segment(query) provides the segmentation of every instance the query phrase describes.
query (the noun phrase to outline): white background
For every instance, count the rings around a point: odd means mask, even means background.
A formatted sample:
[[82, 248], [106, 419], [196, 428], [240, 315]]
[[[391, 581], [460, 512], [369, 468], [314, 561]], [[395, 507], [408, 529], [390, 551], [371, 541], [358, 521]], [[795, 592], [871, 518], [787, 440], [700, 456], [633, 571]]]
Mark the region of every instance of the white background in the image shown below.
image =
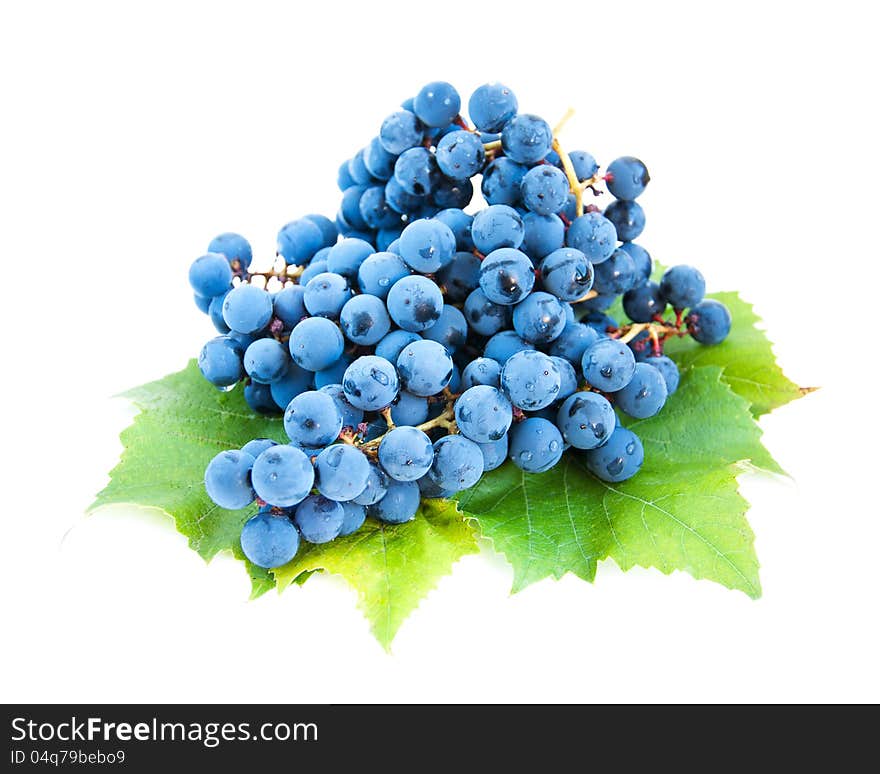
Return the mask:
[[[878, 701], [878, 557], [880, 510], [877, 506], [878, 282], [877, 42], [868, 3], [368, 3], [154, 3], [5, 3], [0, 13], [2, 322], [6, 352], [2, 384], [3, 438], [1, 699], [8, 701]], [[761, 420], [766, 443], [793, 480], [741, 479], [763, 567], [764, 597], [759, 602], [685, 575], [601, 566], [596, 583], [544, 581], [511, 598], [509, 567], [490, 553], [464, 559], [405, 623], [389, 656], [375, 643], [348, 587], [330, 577], [249, 604], [247, 581], [238, 564], [223, 556], [206, 566], [163, 516], [120, 509], [82, 516], [121, 451], [117, 436], [133, 412], [113, 394], [181, 368], [213, 333], [192, 303], [185, 271], [215, 233], [230, 229], [248, 235], [258, 256], [271, 256], [278, 227], [307, 211], [336, 212], [336, 166], [375, 134], [381, 119], [428, 80], [452, 80], [465, 97], [480, 83], [499, 78], [514, 88], [524, 109], [554, 120], [570, 105], [579, 110], [562, 138], [605, 161], [630, 152], [646, 160], [654, 179], [643, 199], [649, 223], [640, 242], [664, 263], [691, 262], [702, 267], [712, 289], [738, 288], [763, 314], [781, 362], [793, 380], [822, 390]]]

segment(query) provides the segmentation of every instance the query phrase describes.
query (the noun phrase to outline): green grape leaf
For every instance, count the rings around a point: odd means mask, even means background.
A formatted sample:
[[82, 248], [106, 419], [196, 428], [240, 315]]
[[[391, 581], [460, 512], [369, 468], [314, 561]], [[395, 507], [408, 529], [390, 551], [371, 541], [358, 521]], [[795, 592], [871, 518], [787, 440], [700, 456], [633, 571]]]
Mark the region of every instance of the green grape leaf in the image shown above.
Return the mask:
[[369, 621], [375, 637], [387, 649], [400, 626], [425, 595], [436, 586], [439, 579], [450, 572], [453, 564], [461, 557], [479, 551], [474, 530], [457, 509], [455, 501], [424, 500], [414, 521], [398, 525], [385, 524], [369, 519], [362, 528], [353, 534], [322, 545], [311, 545], [300, 551], [292, 562], [273, 571], [280, 591], [295, 581], [304, 573], [321, 570], [342, 576], [358, 593], [360, 607]]
[[225, 393], [213, 388], [205, 381], [193, 359], [185, 369], [124, 393], [141, 411], [120, 436], [124, 449], [120, 462], [110, 473], [111, 480], [89, 508], [89, 513], [109, 504], [122, 504], [159, 509], [173, 518], [179, 532], [188, 538], [190, 547], [208, 561], [220, 551], [230, 550], [245, 563], [252, 585], [252, 596], [257, 597], [274, 586], [274, 580], [268, 572], [248, 563], [240, 552], [239, 537], [243, 524], [257, 509], [256, 505], [237, 511], [226, 511], [211, 502], [203, 488], [204, 470], [210, 460], [220, 451], [239, 448], [253, 438], [264, 437], [286, 441], [281, 420], [256, 415], [246, 406], [241, 388]]
[[758, 325], [762, 322], [749, 303], [741, 299], [738, 293], [722, 292], [708, 295], [725, 304], [731, 312], [732, 322], [731, 332], [725, 341], [715, 346], [703, 346], [688, 336], [667, 341], [664, 346], [665, 352], [682, 368], [713, 365], [724, 368], [723, 378], [735, 392], [750, 402], [752, 414], [757, 417], [800, 397], [811, 389], [799, 387], [788, 379], [776, 362], [771, 343], [766, 334]]
[[537, 475], [523, 473], [509, 462], [457, 497], [461, 508], [476, 519], [482, 533], [513, 564], [515, 592], [544, 577], [561, 578], [567, 571], [592, 582], [598, 561], [612, 557], [624, 570], [636, 565], [655, 567], [666, 573], [680, 569], [757, 597], [760, 591], [753, 537], [745, 517], [747, 502], [737, 493], [736, 476], [744, 460], [768, 470], [780, 470], [760, 442], [761, 432], [749, 412], [749, 403], [723, 382], [721, 368], [707, 367], [685, 370], [680, 387], [657, 417], [627, 423], [642, 438], [646, 460], [638, 475], [618, 485], [601, 482], [584, 469], [581, 454], [570, 450], [552, 471]]

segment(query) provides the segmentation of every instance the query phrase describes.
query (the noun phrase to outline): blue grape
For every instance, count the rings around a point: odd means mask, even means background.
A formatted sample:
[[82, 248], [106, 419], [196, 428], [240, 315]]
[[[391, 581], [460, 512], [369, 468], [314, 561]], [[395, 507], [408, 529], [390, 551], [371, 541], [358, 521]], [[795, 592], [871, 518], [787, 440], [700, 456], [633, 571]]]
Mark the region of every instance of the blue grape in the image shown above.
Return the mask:
[[342, 537], [355, 533], [363, 524], [366, 517], [366, 510], [364, 506], [351, 501], [342, 502], [344, 513], [343, 523], [338, 536]]
[[211, 500], [221, 507], [230, 510], [237, 510], [245, 507], [254, 501], [256, 495], [252, 483], [252, 471], [254, 464], [254, 457], [247, 452], [236, 450], [222, 452], [216, 455], [207, 466], [204, 480], [207, 493]]
[[632, 350], [625, 344], [613, 339], [605, 338], [600, 338], [586, 349], [582, 358], [582, 370], [585, 378], [590, 385], [598, 389], [608, 392], [614, 392], [623, 388], [632, 378], [635, 371], [635, 360]]
[[206, 380], [217, 387], [228, 387], [238, 382], [244, 375], [244, 369], [242, 361], [242, 353], [238, 344], [228, 336], [219, 336], [206, 343], [200, 353], [198, 360], [199, 369]]
[[337, 184], [340, 191], [343, 191], [356, 184], [348, 168], [348, 159], [342, 163], [338, 169], [337, 178]]
[[429, 127], [444, 127], [452, 123], [459, 113], [461, 101], [459, 94], [451, 84], [441, 81], [436, 81], [428, 84], [421, 89], [414, 99], [413, 110], [420, 121]]
[[376, 346], [375, 355], [383, 358], [396, 365], [398, 356], [406, 345], [422, 339], [419, 335], [415, 333], [403, 330], [395, 330], [386, 335]]
[[629, 253], [621, 249], [616, 249], [612, 254], [609, 259], [596, 266], [593, 287], [600, 295], [620, 295], [636, 285], [638, 279], [635, 264]]
[[628, 253], [633, 260], [636, 272], [636, 281], [633, 287], [639, 287], [650, 279], [653, 269], [653, 261], [648, 251], [636, 243], [630, 242], [623, 242], [618, 248]]
[[393, 177], [386, 183], [385, 190], [385, 200], [390, 207], [397, 212], [403, 214], [409, 214], [419, 209], [425, 200], [425, 194], [417, 195], [409, 192]]
[[495, 360], [488, 357], [478, 357], [468, 363], [462, 374], [462, 387], [466, 390], [474, 386], [481, 385], [486, 385], [494, 387], [500, 387], [501, 365]]
[[385, 473], [375, 463], [370, 463], [370, 469], [366, 486], [362, 492], [350, 502], [366, 506], [373, 505], [381, 500], [385, 495], [387, 491], [389, 480]]
[[379, 137], [374, 137], [365, 148], [363, 156], [364, 165], [373, 178], [383, 181], [387, 181], [392, 176], [394, 165], [398, 154], [389, 153], [382, 145]]
[[399, 247], [400, 255], [410, 268], [423, 273], [433, 273], [451, 261], [455, 252], [456, 243], [454, 235], [450, 228], [440, 221], [432, 220], [416, 220], [405, 227], [401, 233]]
[[246, 334], [253, 334], [265, 328], [271, 320], [273, 309], [272, 298], [265, 290], [251, 285], [244, 284], [230, 290], [223, 302], [222, 311], [224, 320], [231, 330]]
[[642, 285], [631, 289], [623, 295], [623, 309], [627, 316], [634, 322], [638, 323], [651, 322], [656, 316], [664, 314], [666, 307], [666, 303], [657, 283], [649, 281]]
[[521, 184], [521, 197], [526, 207], [533, 212], [545, 216], [557, 213], [564, 208], [569, 192], [569, 183], [565, 173], [553, 166], [546, 164], [533, 167], [524, 177]]
[[446, 490], [439, 486], [427, 475], [416, 482], [420, 491], [421, 497], [425, 499], [447, 499], [453, 496], [457, 492], [449, 490]]
[[557, 356], [550, 356], [556, 366], [560, 374], [560, 388], [556, 399], [559, 400], [566, 398], [576, 391], [578, 386], [578, 376], [571, 362], [564, 358]]
[[293, 398], [286, 408], [284, 419], [285, 431], [292, 442], [308, 448], [320, 448], [335, 442], [343, 426], [342, 413], [333, 398], [329, 395], [316, 391], [306, 391]]
[[358, 205], [362, 217], [368, 228], [375, 230], [382, 228], [392, 228], [399, 227], [402, 223], [401, 216], [386, 201], [383, 184], [370, 187], [362, 194]]
[[367, 484], [370, 470], [369, 462], [365, 454], [354, 446], [343, 444], [335, 444], [322, 450], [316, 457], [315, 466], [317, 473], [316, 487], [321, 494], [330, 499], [340, 502], [352, 500], [362, 492]]
[[362, 356], [353, 362], [346, 371], [343, 380], [343, 386], [347, 399], [353, 406], [368, 411], [375, 411], [389, 405], [397, 395], [400, 387], [400, 382], [394, 366], [383, 358], [374, 356]]
[[213, 299], [209, 297], [202, 296], [196, 293], [193, 295], [196, 306], [199, 310], [205, 314], [208, 314], [211, 303]]
[[437, 144], [436, 159], [441, 172], [449, 178], [460, 181], [465, 180], [480, 172], [485, 163], [485, 153], [481, 139], [476, 135], [470, 132], [462, 130], [457, 130], [445, 135]]
[[344, 339], [337, 325], [328, 319], [321, 317], [309, 317], [299, 322], [292, 330], [289, 341], [290, 353], [295, 363], [308, 371], [320, 371], [333, 365], [342, 355], [344, 347]]
[[251, 246], [246, 238], [234, 232], [225, 232], [212, 239], [207, 248], [207, 253], [218, 253], [224, 255], [232, 266], [236, 261], [242, 273], [246, 272], [252, 261], [252, 250]]
[[300, 275], [299, 284], [304, 290], [309, 281], [317, 275], [328, 271], [328, 266], [326, 257], [321, 259], [313, 259]]
[[653, 354], [653, 343], [650, 334], [645, 330], [639, 332], [639, 333], [627, 343], [634, 355], [637, 362], [643, 361]]
[[629, 242], [635, 240], [643, 231], [645, 224], [645, 215], [641, 205], [634, 201], [624, 200], [616, 200], [607, 206], [603, 215], [614, 224], [618, 239], [622, 242]]
[[279, 444], [275, 441], [268, 438], [257, 438], [246, 443], [241, 449], [242, 452], [249, 454], [255, 459], [261, 453], [267, 449]]
[[619, 327], [618, 321], [614, 318], [607, 314], [600, 312], [591, 311], [581, 319], [584, 323], [595, 330], [599, 335], [603, 337], [607, 336], [608, 332], [615, 330]]
[[398, 280], [410, 274], [410, 270], [399, 255], [391, 252], [377, 252], [366, 258], [357, 270], [358, 285], [362, 293], [371, 295], [384, 300], [387, 296], [392, 285]]
[[371, 176], [364, 162], [364, 150], [360, 149], [349, 161], [348, 166], [351, 176], [358, 185], [367, 185], [371, 180]]
[[327, 368], [314, 373], [314, 381], [316, 389], [320, 389], [328, 385], [340, 385], [346, 369], [353, 362], [353, 358], [343, 354], [336, 362]]
[[540, 117], [529, 114], [519, 114], [506, 123], [501, 131], [501, 137], [502, 147], [506, 156], [518, 163], [532, 165], [542, 160], [550, 152], [553, 138], [550, 126]]
[[655, 368], [660, 372], [664, 379], [667, 389], [667, 395], [671, 395], [677, 390], [680, 379], [680, 374], [677, 366], [668, 356], [663, 355], [659, 356], [650, 356], [642, 361]]
[[398, 156], [409, 149], [420, 145], [423, 139], [423, 128], [421, 123], [412, 111], [404, 110], [393, 113], [382, 122], [379, 136], [379, 140], [383, 148], [390, 154]]
[[508, 435], [506, 434], [495, 441], [478, 445], [483, 456], [484, 468], [484, 473], [487, 473], [501, 466], [507, 460], [509, 446], [508, 443]]
[[611, 294], [602, 294], [575, 304], [576, 310], [579, 316], [585, 313], [604, 312], [608, 310], [617, 300], [618, 296]]
[[573, 247], [581, 251], [594, 266], [611, 257], [616, 247], [618, 236], [614, 223], [599, 213], [595, 212], [588, 212], [572, 221], [566, 236], [566, 242], [569, 247]]
[[461, 370], [457, 364], [453, 363], [453, 369], [448, 388], [451, 393], [458, 394], [461, 390]]
[[617, 423], [615, 412], [611, 404], [604, 396], [591, 392], [577, 392], [567, 397], [560, 407], [556, 416], [556, 424], [560, 431], [564, 441], [575, 448], [584, 450], [595, 448], [605, 443], [613, 431]]
[[458, 208], [451, 207], [442, 210], [436, 214], [435, 219], [447, 225], [454, 234], [456, 242], [456, 247], [457, 251], [471, 252], [474, 248], [471, 231], [473, 216], [466, 213], [462, 210]]
[[688, 329], [692, 337], [701, 344], [710, 345], [718, 344], [726, 338], [730, 330], [731, 324], [731, 314], [725, 305], [715, 299], [705, 299], [691, 309], [686, 319]]
[[394, 428], [385, 435], [379, 445], [378, 458], [380, 464], [389, 477], [397, 481], [415, 481], [425, 475], [432, 464], [434, 456], [432, 442], [426, 434], [415, 427], [405, 426]]
[[659, 370], [644, 362], [636, 363], [634, 375], [630, 382], [614, 394], [615, 405], [628, 415], [637, 419], [646, 419], [659, 413], [665, 403], [667, 396], [667, 389], [665, 379]]
[[531, 262], [525, 254], [513, 248], [501, 248], [489, 253], [482, 262], [480, 273], [480, 287], [488, 300], [500, 305], [513, 305], [521, 301], [531, 292], [535, 282], [534, 270]]
[[487, 342], [484, 349], [484, 356], [495, 360], [503, 366], [511, 356], [522, 351], [532, 351], [535, 349], [534, 345], [524, 340], [514, 331], [508, 330], [504, 330], [492, 336]]
[[270, 385], [257, 382], [258, 381], [250, 381], [244, 385], [243, 393], [245, 401], [251, 410], [258, 414], [265, 415], [276, 415], [281, 413], [281, 409], [272, 397]]
[[471, 229], [472, 238], [476, 249], [485, 254], [489, 253], [500, 248], [517, 248], [522, 244], [524, 237], [524, 226], [522, 218], [518, 212], [510, 206], [502, 204], [494, 204], [480, 211], [474, 218]]
[[[431, 199], [434, 205], [440, 210], [466, 207], [472, 200], [474, 189], [470, 180], [455, 180], [445, 177], [441, 177], [436, 181], [431, 194]], [[436, 212], [425, 212], [422, 217], [434, 216]]]
[[524, 237], [520, 248], [535, 261], [539, 261], [563, 246], [565, 237], [565, 230], [563, 222], [557, 214], [545, 215], [539, 215], [534, 212], [527, 212], [522, 217], [524, 228]]
[[513, 405], [525, 410], [534, 411], [549, 405], [557, 398], [561, 384], [561, 376], [555, 364], [549, 356], [534, 350], [515, 352], [504, 364], [501, 375], [501, 387]]
[[297, 506], [294, 517], [295, 522], [304, 540], [314, 544], [321, 544], [329, 542], [339, 536], [345, 520], [345, 512], [342, 504], [320, 495], [310, 495]]
[[499, 389], [486, 385], [477, 385], [464, 391], [455, 403], [455, 416], [458, 429], [464, 436], [477, 443], [490, 443], [498, 440], [506, 434], [513, 421], [512, 407], [510, 402]]
[[439, 393], [448, 385], [452, 375], [453, 365], [452, 360], [444, 346], [438, 342], [427, 340], [410, 343], [401, 352], [396, 363], [401, 386], [405, 390], [417, 396], [425, 397]]
[[443, 296], [436, 284], [429, 278], [417, 275], [411, 275], [398, 280], [388, 293], [387, 306], [390, 316], [399, 327], [410, 332], [420, 332], [428, 329], [438, 320], [443, 307]]
[[515, 116], [518, 110], [518, 101], [512, 90], [501, 83], [496, 82], [485, 84], [477, 88], [470, 97], [468, 104], [468, 113], [476, 128], [481, 132], [500, 132], [506, 123]]
[[574, 365], [580, 367], [584, 351], [598, 339], [598, 333], [591, 327], [582, 323], [573, 322], [567, 323], [559, 337], [554, 340], [549, 350], [549, 355], [564, 358]]
[[290, 357], [284, 345], [272, 338], [263, 338], [255, 341], [249, 345], [244, 355], [244, 369], [253, 381], [268, 385], [282, 378], [285, 374], [290, 362]]
[[345, 336], [353, 343], [365, 346], [375, 345], [390, 331], [391, 322], [382, 299], [366, 294], [362, 294], [350, 298], [343, 307], [340, 314], [340, 326]]
[[232, 278], [232, 270], [226, 257], [219, 253], [207, 253], [194, 261], [189, 270], [189, 281], [194, 293], [204, 297], [212, 297], [222, 294], [229, 288]]
[[455, 307], [445, 303], [437, 322], [422, 334], [424, 339], [435, 341], [443, 345], [450, 354], [454, 352], [464, 345], [468, 332], [467, 322], [463, 314]]
[[397, 227], [386, 229], [379, 229], [376, 234], [375, 241], [377, 251], [381, 252], [388, 251], [388, 247], [392, 244], [395, 244], [399, 241], [399, 237], [402, 229]]
[[304, 296], [305, 288], [300, 285], [289, 284], [273, 296], [273, 313], [282, 323], [285, 329], [291, 329], [308, 314], [304, 303]]
[[371, 244], [363, 240], [355, 238], [344, 238], [328, 250], [327, 257], [327, 268], [328, 272], [337, 274], [350, 279], [358, 275], [359, 268], [365, 260], [375, 252]]
[[616, 159], [609, 164], [607, 170], [608, 176], [606, 182], [609, 191], [617, 200], [633, 200], [643, 193], [650, 179], [648, 171], [644, 163], [640, 160], [631, 156], [625, 156]]
[[209, 317], [216, 330], [222, 334], [230, 332], [229, 326], [227, 325], [223, 316], [223, 305], [227, 296], [229, 291], [223, 293], [212, 298], [209, 303], [208, 312]]
[[702, 301], [705, 294], [705, 280], [702, 274], [696, 268], [686, 265], [677, 265], [666, 270], [660, 282], [660, 292], [667, 303], [677, 310], [694, 307]]
[[418, 510], [421, 498], [419, 487], [415, 482], [402, 482], [389, 479], [385, 495], [377, 502], [368, 506], [368, 514], [386, 523], [398, 524], [412, 520]]
[[339, 218], [337, 215], [337, 224], [341, 233], [355, 229], [365, 229], [367, 225], [363, 218], [360, 209], [360, 202], [363, 195], [366, 190], [366, 186], [352, 186], [344, 191], [340, 207], [340, 211], [347, 228], [343, 228], [343, 224], [339, 223]]
[[644, 451], [641, 441], [630, 429], [617, 425], [604, 445], [584, 452], [584, 458], [585, 464], [588, 470], [601, 480], [611, 483], [618, 483], [628, 479], [635, 475], [641, 467], [644, 457]]
[[[325, 216], [321, 214], [309, 214], [304, 216], [304, 219], [313, 222], [319, 229], [322, 236], [322, 250], [328, 248], [336, 243], [338, 236], [338, 231], [335, 223]], [[320, 250], [315, 255], [317, 256]]]
[[294, 397], [312, 388], [313, 384], [313, 373], [302, 368], [294, 362], [290, 362], [284, 376], [269, 385], [272, 397], [276, 404], [283, 410]]
[[279, 230], [277, 237], [277, 253], [283, 257], [288, 264], [303, 265], [307, 264], [317, 251], [324, 246], [324, 237], [320, 227], [311, 220], [301, 219], [288, 223]]
[[529, 169], [525, 166], [505, 157], [501, 157], [493, 160], [484, 168], [481, 185], [481, 192], [489, 205], [514, 205], [520, 202], [521, 192], [521, 181]]
[[555, 295], [541, 291], [531, 293], [521, 302], [514, 307], [512, 317], [514, 329], [524, 339], [535, 344], [546, 344], [557, 338], [562, 332], [566, 324], [564, 305]]
[[326, 272], [316, 276], [310, 280], [306, 287], [304, 295], [304, 303], [310, 314], [314, 316], [324, 317], [333, 320], [338, 319], [342, 308], [351, 295], [351, 291], [345, 277], [339, 274], [331, 272]]
[[291, 561], [298, 551], [300, 538], [296, 526], [286, 514], [276, 514], [269, 511], [261, 511], [246, 522], [242, 529], [240, 542], [243, 553], [250, 562], [259, 567], [269, 569], [279, 567]]
[[308, 495], [314, 483], [314, 468], [307, 455], [300, 449], [290, 445], [275, 445], [261, 452], [253, 463], [252, 482], [257, 495], [265, 502], [278, 507], [290, 507], [300, 502]]
[[350, 403], [345, 395], [343, 387], [341, 383], [333, 383], [319, 387], [318, 392], [328, 395], [333, 399], [342, 417], [344, 427], [356, 428], [364, 419], [364, 412]]
[[475, 288], [466, 299], [463, 309], [466, 320], [471, 329], [479, 335], [490, 336], [497, 333], [507, 326], [510, 320], [510, 311], [508, 306], [495, 303], [489, 300], [481, 288]]
[[569, 157], [576, 175], [580, 182], [584, 182], [594, 177], [599, 172], [599, 166], [594, 157], [590, 154], [584, 151], [580, 151], [576, 150], [569, 153]]
[[431, 193], [439, 173], [435, 157], [428, 149], [421, 147], [416, 147], [408, 150], [399, 156], [395, 164], [394, 179], [406, 193], [416, 196], [424, 196]]
[[479, 277], [481, 262], [477, 256], [470, 252], [456, 252], [451, 261], [441, 269], [437, 276], [439, 281], [446, 292], [446, 298], [450, 301], [463, 301], [479, 284]]
[[446, 435], [434, 443], [434, 460], [427, 474], [430, 479], [439, 487], [450, 492], [455, 492], [470, 488], [478, 482], [484, 471], [483, 456], [479, 446], [472, 441], [460, 435]]
[[510, 428], [508, 457], [519, 468], [530, 473], [542, 473], [554, 467], [560, 461], [564, 448], [563, 439], [557, 427], [549, 420], [539, 417], [530, 417]]
[[390, 410], [392, 421], [399, 426], [409, 425], [411, 426], [420, 424], [428, 420], [429, 406], [426, 397], [417, 396], [402, 390], [391, 405]]

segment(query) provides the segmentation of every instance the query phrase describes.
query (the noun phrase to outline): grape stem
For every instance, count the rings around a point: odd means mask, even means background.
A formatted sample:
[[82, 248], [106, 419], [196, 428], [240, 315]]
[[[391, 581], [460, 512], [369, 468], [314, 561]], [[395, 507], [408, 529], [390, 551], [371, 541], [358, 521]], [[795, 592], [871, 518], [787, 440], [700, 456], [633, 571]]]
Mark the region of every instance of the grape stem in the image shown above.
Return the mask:
[[575, 197], [575, 209], [576, 217], [582, 216], [584, 211], [583, 204], [583, 190], [578, 179], [569, 155], [563, 149], [558, 139], [554, 135], [552, 147], [560, 157], [564, 172], [568, 180], [570, 188]]
[[502, 144], [501, 140], [496, 140], [491, 142], [483, 144], [484, 151], [489, 152], [493, 152], [502, 148]]
[[[458, 432], [457, 424], [454, 415], [453, 402], [451, 401], [446, 404], [445, 410], [435, 418], [415, 426], [424, 432], [439, 427], [446, 428], [451, 435]], [[342, 440], [353, 445], [358, 445], [361, 450], [369, 454], [377, 450], [381, 442], [388, 433], [387, 432], [382, 435], [367, 442], [359, 444], [355, 441], [347, 441], [343, 438]], [[389, 423], [389, 431], [394, 428], [394, 425]], [[390, 413], [389, 409], [384, 409], [382, 415], [386, 410]]]
[[579, 298], [569, 303], [575, 304], [583, 302], [598, 297], [599, 293], [594, 289], [592, 289]]
[[663, 321], [658, 322], [638, 323], [622, 326], [612, 333], [611, 337], [616, 339], [622, 343], [627, 343], [631, 341], [643, 331], [647, 331], [652, 341], [655, 353], [660, 351], [661, 340], [670, 336], [683, 336], [686, 332], [679, 326]]
[[575, 109], [570, 106], [562, 117], [554, 127], [551, 133], [555, 136], [560, 134], [565, 125], [575, 114]]
[[277, 272], [273, 269], [268, 271], [261, 272], [253, 271], [247, 273], [251, 276], [262, 276], [268, 279], [269, 278], [275, 277], [287, 279], [295, 279], [301, 276], [305, 270], [306, 266], [299, 266], [291, 264], [285, 267], [285, 269]]

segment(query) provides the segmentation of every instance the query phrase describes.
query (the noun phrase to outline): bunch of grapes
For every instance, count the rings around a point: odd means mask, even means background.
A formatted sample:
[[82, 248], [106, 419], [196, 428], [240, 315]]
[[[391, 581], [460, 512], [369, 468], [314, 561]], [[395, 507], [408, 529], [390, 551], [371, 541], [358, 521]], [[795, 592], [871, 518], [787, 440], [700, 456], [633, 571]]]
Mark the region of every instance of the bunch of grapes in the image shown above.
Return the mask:
[[[224, 390], [244, 381], [244, 398], [255, 412], [282, 415], [289, 443], [260, 439], [217, 455], [206, 468], [205, 483], [210, 498], [222, 508], [239, 509], [258, 501], [261, 510], [242, 528], [241, 548], [254, 564], [271, 569], [293, 559], [302, 540], [319, 544], [356, 531], [368, 516], [393, 524], [413, 519], [423, 498], [451, 497], [508, 460], [528, 473], [546, 472], [570, 449], [581, 455], [587, 469], [603, 481], [620, 482], [639, 472], [644, 450], [637, 435], [619, 423], [617, 411], [637, 419], [656, 415], [679, 384], [679, 369], [662, 351], [665, 338], [689, 334], [703, 345], [720, 343], [730, 330], [730, 313], [720, 302], [704, 299], [705, 281], [697, 268], [676, 265], [653, 283], [650, 253], [634, 242], [645, 225], [644, 209], [636, 201], [650, 180], [646, 166], [634, 156], [615, 159], [603, 173], [587, 151], [564, 152], [552, 128], [538, 116], [519, 112], [514, 92], [499, 83], [480, 86], [469, 99], [470, 126], [460, 115], [460, 97], [451, 85], [436, 81], [382, 122], [378, 136], [339, 169], [342, 205], [335, 221], [313, 214], [285, 225], [278, 234], [276, 260], [270, 272], [252, 273], [249, 242], [235, 233], [218, 236], [189, 270], [197, 304], [221, 333], [202, 348], [198, 364], [207, 381]], [[472, 215], [461, 209], [471, 202], [476, 175], [487, 205]], [[620, 295], [629, 322], [620, 323], [606, 313]], [[605, 186], [614, 199], [602, 211], [583, 197], [598, 200]]]

